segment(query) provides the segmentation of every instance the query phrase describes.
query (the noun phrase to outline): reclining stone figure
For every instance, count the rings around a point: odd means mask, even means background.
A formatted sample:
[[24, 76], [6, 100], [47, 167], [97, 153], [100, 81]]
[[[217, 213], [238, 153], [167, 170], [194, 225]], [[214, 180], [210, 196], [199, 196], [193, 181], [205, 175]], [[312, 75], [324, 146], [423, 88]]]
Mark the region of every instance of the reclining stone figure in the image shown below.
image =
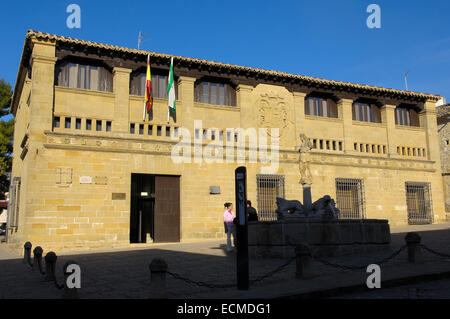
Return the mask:
[[301, 203], [300, 201], [294, 200], [288, 200], [281, 198], [277, 197], [276, 200], [277, 208], [276, 212], [277, 212], [278, 219], [293, 218], [302, 218], [309, 217], [313, 218], [330, 219], [338, 219], [339, 215], [339, 209], [335, 206], [335, 202], [329, 195], [325, 195], [325, 196], [316, 201], [312, 204], [311, 209], [307, 210]]
[[312, 215], [316, 217], [320, 217], [323, 219], [338, 219], [340, 211], [336, 206], [335, 208], [335, 202], [329, 195], [325, 195], [325, 196], [316, 201], [312, 204]]
[[278, 219], [280, 219], [292, 217], [299, 217], [303, 215], [304, 213], [304, 208], [300, 201], [296, 200], [287, 200], [283, 198], [277, 197], [276, 200], [277, 208], [276, 212], [277, 212]]

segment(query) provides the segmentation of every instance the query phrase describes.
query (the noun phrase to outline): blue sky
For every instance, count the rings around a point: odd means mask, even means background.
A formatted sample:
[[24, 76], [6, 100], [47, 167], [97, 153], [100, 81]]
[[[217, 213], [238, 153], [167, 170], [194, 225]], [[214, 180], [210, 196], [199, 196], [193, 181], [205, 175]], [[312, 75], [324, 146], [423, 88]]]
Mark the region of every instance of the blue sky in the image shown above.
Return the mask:
[[[403, 73], [409, 70], [408, 83], [409, 90], [443, 95], [450, 99], [450, 0], [399, 0], [395, 1], [363, 0], [247, 1], [243, 0], [213, 1], [194, 0], [188, 1], [133, 0], [125, 1], [42, 0], [38, 1], [9, 1], [2, 4], [0, 15], [0, 29], [2, 33], [2, 49], [0, 53], [0, 76], [14, 85], [26, 30], [30, 29], [98, 42], [136, 48], [138, 31], [146, 32], [146, 40], [142, 49], [158, 52], [281, 71], [329, 79], [401, 89], [405, 89]], [[69, 29], [66, 25], [66, 6], [76, 2], [81, 8], [81, 29]], [[373, 2], [381, 7], [381, 29], [369, 29], [366, 25], [367, 14], [366, 9]]]

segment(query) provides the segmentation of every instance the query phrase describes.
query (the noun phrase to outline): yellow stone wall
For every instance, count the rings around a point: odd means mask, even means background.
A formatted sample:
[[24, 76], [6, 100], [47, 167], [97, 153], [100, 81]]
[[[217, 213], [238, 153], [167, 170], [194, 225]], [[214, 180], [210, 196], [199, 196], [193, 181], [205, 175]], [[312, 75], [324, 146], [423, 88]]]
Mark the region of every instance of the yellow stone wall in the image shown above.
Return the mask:
[[[194, 139], [194, 120], [202, 120], [204, 129], [249, 128], [280, 128], [280, 163], [277, 173], [285, 176], [286, 199], [302, 199], [299, 181], [297, 146], [300, 132], [313, 139], [341, 143], [342, 150], [313, 149], [311, 168], [313, 177], [312, 192], [313, 201], [325, 195], [336, 196], [335, 178], [360, 178], [364, 180], [366, 217], [389, 219], [391, 225], [407, 225], [405, 181], [431, 182], [432, 188], [434, 222], [438, 223], [445, 220], [444, 201], [435, 122], [434, 102], [427, 102], [420, 118], [421, 128], [408, 128], [396, 126], [394, 120], [394, 107], [387, 105], [382, 108], [383, 123], [376, 124], [352, 121], [351, 100], [342, 98], [338, 103], [339, 118], [334, 119], [304, 115], [304, 92], [291, 92], [281, 86], [260, 84], [255, 87], [244, 85], [237, 86], [237, 107], [211, 105], [194, 102], [194, 77], [178, 77], [177, 120], [167, 123], [167, 100], [154, 98], [152, 122], [142, 122], [144, 97], [129, 95], [130, 69], [114, 68], [114, 89], [111, 93], [59, 87], [54, 86], [55, 44], [35, 40], [32, 57], [32, 79], [25, 82], [16, 116], [14, 142], [13, 177], [20, 176], [22, 180], [20, 203], [20, 224], [18, 230], [10, 236], [10, 243], [19, 246], [28, 240], [47, 249], [53, 249], [121, 246], [129, 244], [131, 173], [181, 175], [181, 240], [212, 238], [224, 238], [222, 219], [223, 203], [229, 201], [234, 202], [234, 169], [243, 164], [235, 163], [190, 163], [176, 164], [171, 159], [171, 150], [177, 141], [165, 136], [165, 127], [184, 127], [189, 129]], [[248, 171], [248, 198], [257, 206], [256, 174], [261, 174], [263, 165], [259, 163], [246, 163]], [[399, 155], [396, 149], [400, 147], [426, 149], [425, 156]], [[29, 134], [28, 153], [23, 161], [20, 157], [20, 143], [25, 133]], [[209, 185], [220, 185], [221, 194], [209, 195]], [[52, 129], [52, 116], [61, 116], [61, 127]], [[112, 193], [126, 193], [125, 200], [112, 200]], [[92, 176], [92, 184], [82, 184], [79, 179], [84, 176]], [[75, 130], [75, 118], [82, 118], [82, 130]], [[71, 116], [71, 129], [65, 129], [63, 119]], [[92, 119], [92, 131], [84, 130], [86, 119]], [[112, 121], [112, 132], [105, 132], [105, 121]], [[149, 123], [155, 125], [152, 136], [146, 135]], [[102, 131], [95, 131], [96, 120], [102, 120]], [[156, 125], [162, 126], [162, 136], [156, 136]], [[369, 152], [360, 152], [359, 144], [369, 147]], [[381, 147], [381, 152], [372, 153], [372, 145]], [[136, 125], [134, 135], [129, 130], [131, 122]], [[144, 134], [139, 134], [139, 124], [144, 124]], [[356, 151], [353, 143], [359, 143]]]

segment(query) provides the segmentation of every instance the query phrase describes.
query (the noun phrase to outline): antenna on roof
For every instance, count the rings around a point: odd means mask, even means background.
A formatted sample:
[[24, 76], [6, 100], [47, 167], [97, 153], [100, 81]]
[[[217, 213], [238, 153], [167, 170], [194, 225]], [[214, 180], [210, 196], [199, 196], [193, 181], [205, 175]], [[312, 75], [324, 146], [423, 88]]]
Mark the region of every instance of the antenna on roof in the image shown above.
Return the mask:
[[145, 42], [149, 40], [149, 39], [144, 40], [144, 36], [146, 33], [141, 32], [143, 31], [139, 31], [138, 36], [138, 50], [142, 49], [141, 48], [141, 45]]
[[405, 83], [405, 89], [408, 90], [407, 79], [408, 73], [409, 75], [410, 70], [408, 70], [408, 71], [404, 73]]

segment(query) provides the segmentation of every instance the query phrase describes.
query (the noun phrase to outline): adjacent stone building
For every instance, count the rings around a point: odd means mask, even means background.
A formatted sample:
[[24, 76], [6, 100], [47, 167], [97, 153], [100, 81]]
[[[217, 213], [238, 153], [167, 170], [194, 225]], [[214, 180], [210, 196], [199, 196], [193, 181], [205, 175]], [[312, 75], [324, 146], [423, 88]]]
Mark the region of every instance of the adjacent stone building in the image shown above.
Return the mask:
[[447, 220], [450, 220], [450, 144], [450, 129], [449, 125], [450, 117], [450, 104], [445, 104], [437, 107], [437, 119], [439, 139], [440, 147], [441, 161], [443, 181], [444, 192], [445, 196], [445, 208], [447, 216]]
[[[435, 105], [440, 96], [315, 78], [177, 56], [173, 56], [177, 96], [176, 111], [167, 122], [167, 77], [171, 56], [30, 31], [26, 35], [11, 107], [15, 122], [13, 168], [8, 223], [8, 242], [19, 247], [27, 240], [49, 249], [125, 246], [133, 243], [178, 241], [224, 237], [222, 215], [224, 202], [234, 202], [234, 169], [245, 164], [247, 168], [248, 198], [253, 201], [261, 220], [275, 219], [275, 198], [301, 199], [300, 173], [298, 168], [300, 135], [305, 133], [313, 147], [310, 157], [313, 201], [327, 194], [336, 199], [342, 218], [387, 218], [391, 225], [405, 225], [409, 223], [438, 223], [445, 220], [444, 200]], [[267, 156], [279, 162], [261, 160], [264, 147], [257, 146], [257, 161], [251, 159], [256, 144], [248, 137], [244, 153], [238, 151], [236, 145], [242, 142], [251, 129], [269, 128]], [[153, 110], [144, 122], [143, 113], [146, 60], [149, 53], [151, 57], [153, 92]], [[172, 153], [181, 138], [186, 148], [182, 160], [174, 160]], [[233, 160], [218, 151], [211, 152], [209, 145], [231, 146]], [[258, 135], [258, 143], [265, 140]]]

